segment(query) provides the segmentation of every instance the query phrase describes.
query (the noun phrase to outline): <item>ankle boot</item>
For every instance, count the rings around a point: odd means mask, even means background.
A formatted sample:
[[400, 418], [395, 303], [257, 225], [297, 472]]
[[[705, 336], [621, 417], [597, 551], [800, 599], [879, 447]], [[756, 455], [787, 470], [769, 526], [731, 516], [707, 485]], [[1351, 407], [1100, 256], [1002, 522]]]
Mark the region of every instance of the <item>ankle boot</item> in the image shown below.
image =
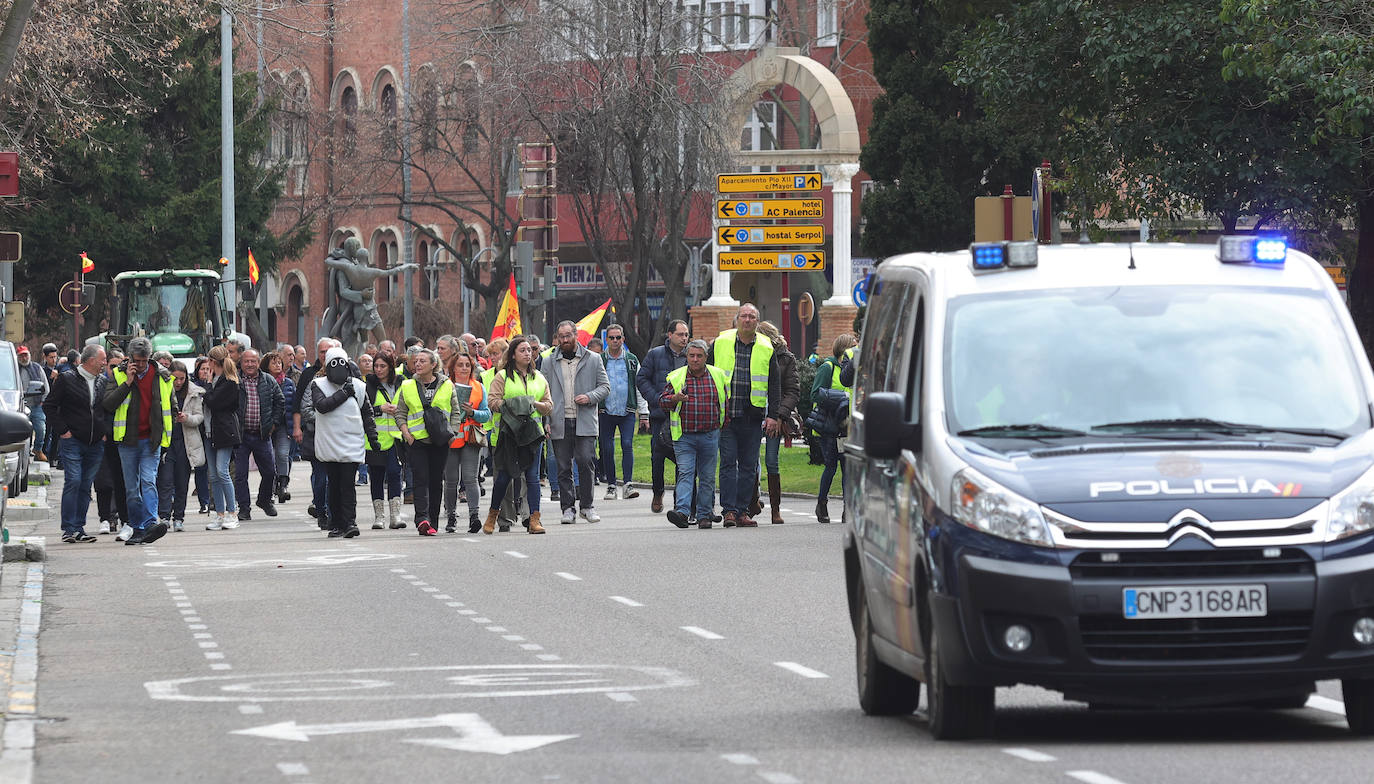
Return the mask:
[[455, 533], [457, 528], [457, 513], [451, 510], [447, 515], [447, 521], [445, 529], [447, 533]]
[[401, 519], [401, 499], [392, 497], [387, 503], [389, 508], [389, 527], [392, 529], [401, 529], [406, 527], [406, 523]]
[[819, 523], [826, 524], [830, 522], [828, 511], [827, 500], [823, 497], [818, 499], [816, 509], [815, 515]]
[[497, 524], [498, 510], [494, 509], [491, 509], [482, 527], [482, 532], [489, 535], [494, 533]]
[[769, 497], [771, 509], [771, 524], [784, 524], [780, 508], [781, 498], [780, 475], [769, 474], [767, 478]]
[[479, 516], [475, 514], [470, 515], [468, 531], [469, 534], [475, 534], [482, 530], [482, 522]]
[[531, 512], [528, 524], [528, 534], [544, 534], [545, 530], [542, 526], [540, 519], [541, 514], [538, 510]]
[[380, 530], [386, 528], [387, 516], [387, 508], [384, 500], [374, 499], [372, 503], [374, 514], [374, 521], [371, 527], [374, 530]]
[[759, 488], [756, 481], [753, 491], [753, 496], [752, 500], [745, 511], [751, 517], [758, 516], [762, 510], [762, 506], [760, 502]]
[[289, 484], [290, 476], [278, 476], [277, 483], [276, 493], [279, 503], [284, 503], [290, 500], [291, 496], [287, 489]]

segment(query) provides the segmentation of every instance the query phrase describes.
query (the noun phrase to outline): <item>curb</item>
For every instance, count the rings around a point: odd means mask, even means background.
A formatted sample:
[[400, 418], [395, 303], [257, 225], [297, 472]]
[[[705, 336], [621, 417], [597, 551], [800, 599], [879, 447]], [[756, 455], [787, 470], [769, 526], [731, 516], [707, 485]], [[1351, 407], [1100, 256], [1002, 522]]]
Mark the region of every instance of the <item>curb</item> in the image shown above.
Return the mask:
[[0, 561], [7, 562], [39, 562], [46, 561], [46, 536], [29, 536], [15, 539], [2, 545], [2, 555]]

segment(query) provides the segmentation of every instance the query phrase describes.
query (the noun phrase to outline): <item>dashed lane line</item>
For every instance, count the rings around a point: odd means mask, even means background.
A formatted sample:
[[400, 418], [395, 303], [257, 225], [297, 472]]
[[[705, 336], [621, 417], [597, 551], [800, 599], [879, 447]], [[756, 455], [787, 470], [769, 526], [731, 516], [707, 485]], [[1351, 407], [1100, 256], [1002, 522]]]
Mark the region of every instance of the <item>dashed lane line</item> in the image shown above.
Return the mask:
[[680, 629], [708, 640], [717, 640], [724, 639], [723, 636], [702, 628], [694, 626], [682, 626]]
[[606, 693], [606, 697], [616, 702], [620, 702], [624, 703], [629, 702], [636, 702], [637, 698], [632, 694], [619, 692]]
[[784, 772], [776, 771], [759, 771], [756, 775], [771, 784], [800, 784], [800, 780], [793, 776]]
[[609, 599], [630, 607], [643, 607], [643, 604], [629, 598], [622, 596], [610, 596]]
[[1028, 748], [1004, 748], [1001, 750], [1005, 753], [1023, 760], [1033, 762], [1051, 762], [1056, 760], [1057, 758], [1051, 755]]
[[309, 775], [309, 769], [304, 763], [284, 762], [276, 765], [279, 772], [286, 776], [300, 776]]
[[1125, 784], [1119, 780], [1101, 773], [1091, 770], [1081, 770], [1077, 771], [1068, 771], [1067, 775], [1086, 784]]
[[578, 576], [567, 572], [556, 572], [555, 574], [561, 578], [568, 581], [580, 581], [583, 579]]
[[760, 762], [755, 758], [747, 754], [737, 753], [720, 755], [722, 759], [733, 764], [740, 765], [756, 765]]
[[806, 678], [817, 679], [830, 678], [827, 674], [807, 667], [798, 663], [782, 661], [773, 663], [779, 667], [792, 672]]
[[525, 554], [521, 553], [517, 551], [503, 551], [508, 555], [514, 558], [519, 559], [525, 559], [529, 557]]

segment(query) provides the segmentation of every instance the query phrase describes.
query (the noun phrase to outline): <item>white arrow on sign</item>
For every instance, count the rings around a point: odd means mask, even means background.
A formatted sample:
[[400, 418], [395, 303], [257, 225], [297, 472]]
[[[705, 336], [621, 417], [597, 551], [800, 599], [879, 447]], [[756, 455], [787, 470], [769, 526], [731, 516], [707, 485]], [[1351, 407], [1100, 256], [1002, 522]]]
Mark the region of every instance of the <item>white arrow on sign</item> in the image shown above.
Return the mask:
[[577, 735], [504, 735], [475, 713], [456, 713], [416, 718], [309, 725], [301, 725], [291, 721], [238, 730], [231, 733], [281, 740], [307, 742], [314, 736], [397, 730], [405, 730], [447, 727], [458, 733], [460, 738], [407, 739], [406, 742], [435, 746], [454, 750], [502, 755], [529, 750], [553, 743], [578, 737]]

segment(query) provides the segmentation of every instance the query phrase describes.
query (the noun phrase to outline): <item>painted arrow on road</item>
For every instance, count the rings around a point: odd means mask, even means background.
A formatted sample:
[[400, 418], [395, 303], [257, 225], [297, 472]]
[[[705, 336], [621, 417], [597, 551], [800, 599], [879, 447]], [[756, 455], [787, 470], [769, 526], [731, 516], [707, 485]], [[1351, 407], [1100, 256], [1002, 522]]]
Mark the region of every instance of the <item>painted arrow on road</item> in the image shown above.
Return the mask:
[[232, 731], [232, 733], [281, 740], [308, 742], [312, 736], [320, 736], [396, 730], [408, 730], [447, 727], [460, 734], [458, 738], [407, 739], [406, 742], [464, 751], [502, 755], [529, 750], [553, 743], [578, 737], [578, 735], [504, 735], [475, 713], [456, 713], [424, 717], [387, 720], [304, 725], [291, 721]]

